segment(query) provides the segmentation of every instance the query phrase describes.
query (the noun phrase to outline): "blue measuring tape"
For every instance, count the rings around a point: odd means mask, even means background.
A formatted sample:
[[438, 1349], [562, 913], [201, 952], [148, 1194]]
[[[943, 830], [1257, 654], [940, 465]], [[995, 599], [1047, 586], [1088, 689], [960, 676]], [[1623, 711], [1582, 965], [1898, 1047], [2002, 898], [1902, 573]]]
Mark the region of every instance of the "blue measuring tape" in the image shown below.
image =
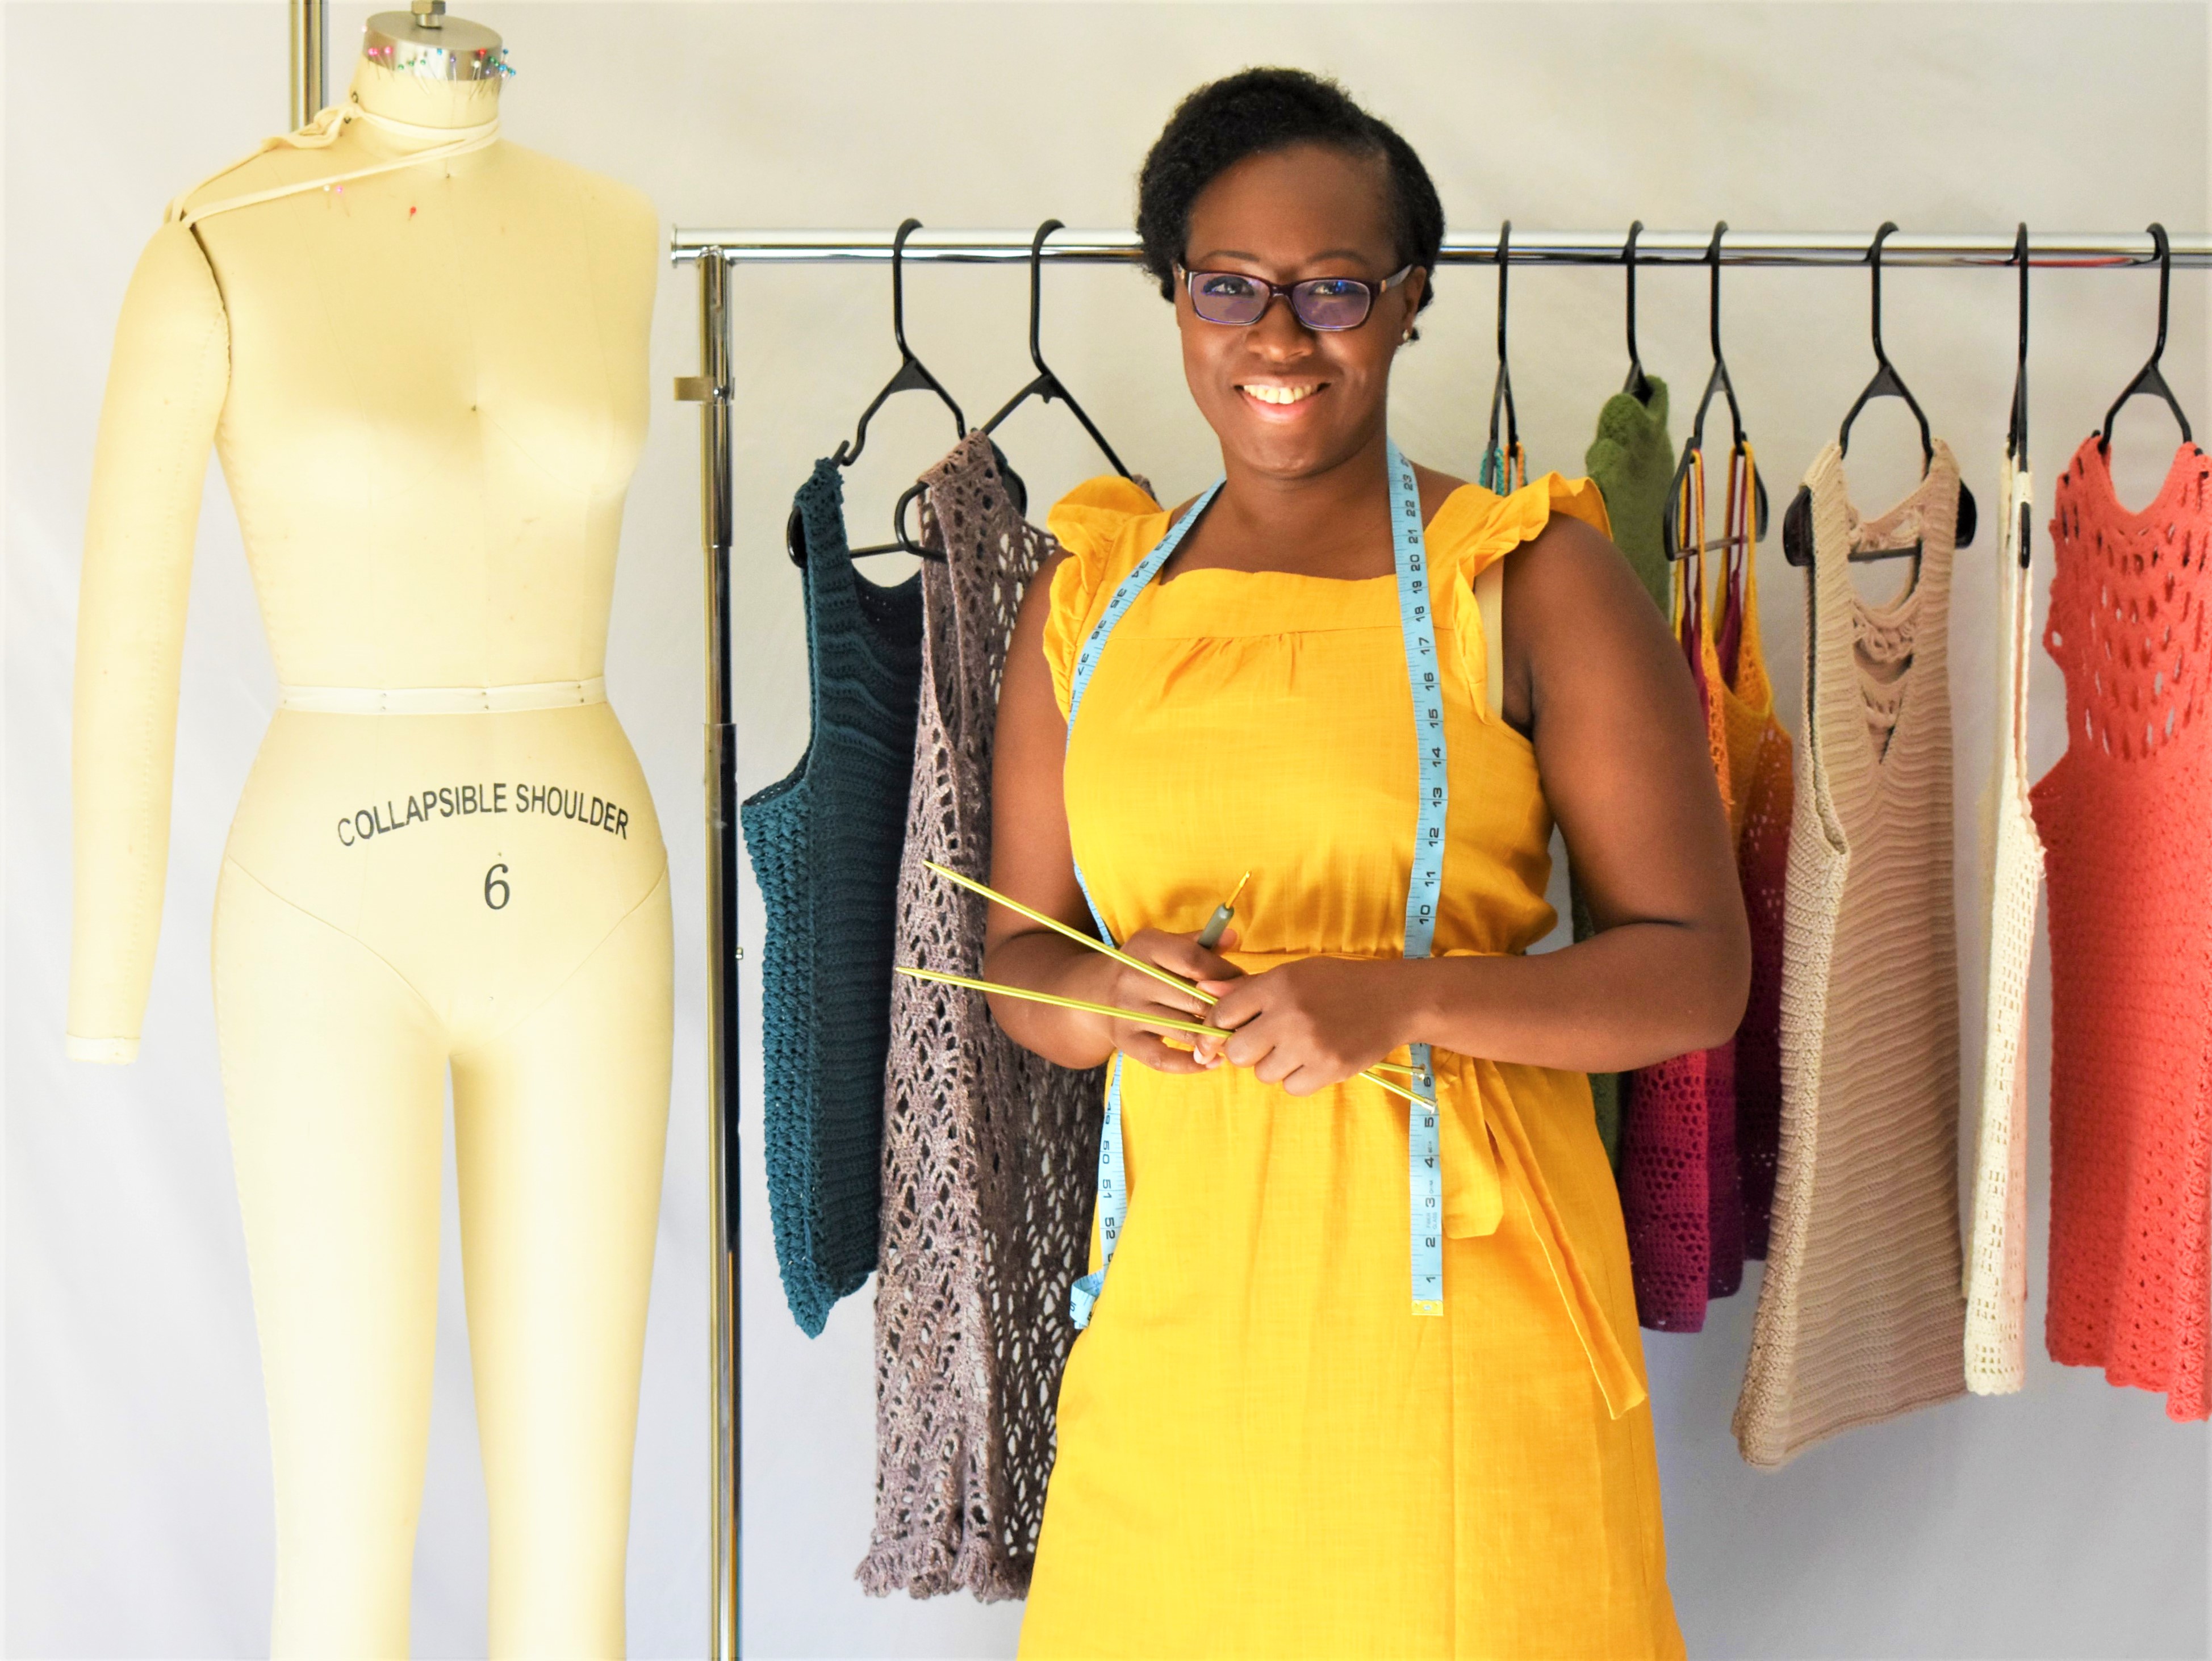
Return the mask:
[[[1405, 957], [1430, 956], [1438, 904], [1448, 806], [1448, 774], [1439, 674], [1418, 487], [1413, 472], [1393, 443], [1387, 456], [1397, 586], [1417, 735], [1419, 800], [1405, 922]], [[1442, 1315], [1442, 1203], [1439, 1135], [1430, 1045], [1412, 1045], [1413, 1088], [1422, 1102], [1409, 1112], [1409, 1178], [1413, 1310], [1417, 1315]], [[1097, 1214], [1101, 1234], [1101, 1267], [1071, 1287], [1070, 1315], [1078, 1329], [1087, 1326], [1127, 1217], [1128, 1196], [1121, 1130], [1121, 1055], [1111, 1062], [1098, 1160]], [[1078, 653], [1072, 679], [1067, 723], [1070, 740], [1083, 697], [1112, 631], [1213, 502], [1225, 481], [1217, 480], [1113, 592], [1104, 611]], [[1118, 946], [1078, 863], [1074, 873], [1103, 940]]]
[[[1449, 803], [1449, 778], [1437, 648], [1417, 481], [1410, 465], [1392, 443], [1388, 450], [1398, 595], [1416, 730], [1419, 800], [1414, 847], [1405, 914], [1403, 955], [1409, 959], [1431, 956], [1438, 904]], [[1409, 1212], [1412, 1305], [1415, 1315], [1443, 1315], [1440, 1138], [1431, 1045], [1410, 1045], [1413, 1092], [1422, 1099], [1409, 1108]]]

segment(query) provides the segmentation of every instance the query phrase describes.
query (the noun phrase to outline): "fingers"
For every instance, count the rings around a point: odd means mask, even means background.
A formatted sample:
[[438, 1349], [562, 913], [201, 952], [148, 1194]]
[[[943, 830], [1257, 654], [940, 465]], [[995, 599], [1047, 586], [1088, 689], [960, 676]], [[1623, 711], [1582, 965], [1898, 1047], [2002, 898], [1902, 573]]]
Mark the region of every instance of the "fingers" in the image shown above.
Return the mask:
[[[1194, 934], [1178, 934], [1148, 929], [1133, 935], [1123, 949], [1186, 979], [1234, 980], [1242, 977], [1243, 971], [1218, 952], [1198, 946]], [[1233, 929], [1225, 934], [1222, 944], [1224, 948], [1233, 946], [1237, 938]]]
[[1235, 981], [1211, 980], [1200, 982], [1200, 988], [1218, 1000], [1206, 1018], [1214, 1025], [1231, 1028], [1242, 1026], [1263, 1010], [1272, 989], [1269, 974], [1238, 977]]
[[1191, 1051], [1170, 1045], [1157, 1035], [1125, 1025], [1115, 1046], [1124, 1056], [1158, 1073], [1171, 1074], [1191, 1074], [1210, 1070], [1208, 1065], [1199, 1061]]

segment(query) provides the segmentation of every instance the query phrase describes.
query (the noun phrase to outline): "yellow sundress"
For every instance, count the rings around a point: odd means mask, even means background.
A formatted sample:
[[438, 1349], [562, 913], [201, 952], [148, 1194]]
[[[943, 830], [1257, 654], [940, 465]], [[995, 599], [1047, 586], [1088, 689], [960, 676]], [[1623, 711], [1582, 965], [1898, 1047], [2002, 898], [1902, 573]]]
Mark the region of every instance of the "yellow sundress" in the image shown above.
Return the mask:
[[[1301, 1099], [1231, 1068], [1171, 1077], [1129, 1063], [1121, 1073], [1128, 1217], [1089, 1327], [1076, 1340], [1059, 1396], [1058, 1445], [1021, 1645], [1023, 1657], [1673, 1657], [1683, 1652], [1667, 1585], [1656, 1459], [1621, 1213], [1583, 1075], [1437, 1053], [1445, 1224], [1443, 1316], [1411, 1312], [1407, 1104], [1358, 1080]], [[1251, 970], [1304, 955], [1400, 956], [1416, 811], [1413, 709], [1395, 582], [1200, 569], [1147, 587], [1120, 622], [1091, 678], [1066, 757], [1065, 797], [1075, 855], [1095, 900], [1118, 939], [1145, 927], [1196, 930], [1248, 868], [1235, 959]], [[1550, 817], [1530, 743], [1489, 710], [1474, 576], [1564, 512], [1605, 528], [1595, 486], [1551, 474], [1504, 498], [1474, 484], [1455, 490], [1427, 526], [1451, 788], [1436, 952], [1517, 952], [1547, 933]], [[1080, 485], [1049, 516], [1070, 557], [1054, 577], [1044, 646], [1063, 713], [1076, 654], [1113, 590], [1168, 530], [1169, 515], [1133, 484], [1115, 478]]]

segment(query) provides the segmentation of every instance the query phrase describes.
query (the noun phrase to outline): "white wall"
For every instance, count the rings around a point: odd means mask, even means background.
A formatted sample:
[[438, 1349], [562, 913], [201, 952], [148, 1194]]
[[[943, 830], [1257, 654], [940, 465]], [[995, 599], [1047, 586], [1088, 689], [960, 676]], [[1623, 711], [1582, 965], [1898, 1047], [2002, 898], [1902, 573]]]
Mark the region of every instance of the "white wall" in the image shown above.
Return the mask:
[[[1455, 226], [2190, 229], [2207, 227], [2208, 14], [2203, 5], [839, 6], [460, 4], [501, 31], [520, 72], [507, 90], [508, 136], [639, 184], [680, 224], [934, 226], [1126, 223], [1141, 153], [1175, 100], [1199, 81], [1253, 61], [1302, 64], [1342, 76], [1433, 168]], [[50, 1657], [245, 1656], [264, 1652], [271, 1529], [261, 1385], [213, 1052], [206, 932], [227, 821], [273, 703], [273, 679], [220, 474], [211, 474], [185, 669], [167, 922], [142, 1060], [116, 1071], [67, 1065], [60, 1054], [67, 951], [67, 729], [76, 555], [112, 319], [138, 246], [173, 192], [282, 125], [285, 18], [270, 0], [251, 4], [8, 5], [6, 9], [8, 1646]], [[1757, 1277], [1698, 1336], [1648, 1335], [1674, 1584], [1693, 1653], [1737, 1656], [2202, 1656], [2208, 1631], [2208, 1434], [2163, 1421], [2160, 1401], [2033, 1358], [2026, 1393], [1956, 1402], [1808, 1452], [1779, 1475], [1745, 1468], [1727, 1433]], [[700, 1653], [706, 1629], [700, 580], [695, 425], [687, 409], [657, 401], [617, 586], [609, 672], [671, 831], [680, 976], [674, 1115], [641, 1428], [629, 1585], [632, 1653]], [[750, 1653], [779, 1656], [1005, 1655], [1019, 1610], [962, 1600], [870, 1602], [850, 1579], [866, 1545], [872, 1481], [869, 1307], [865, 1295], [839, 1308], [822, 1340], [803, 1340], [784, 1313], [773, 1263], [757, 1139], [748, 1143], [745, 1250], [747, 1615]], [[805, 672], [797, 576], [779, 551], [789, 493], [891, 368], [880, 271], [761, 269], [739, 272], [737, 595], [743, 774], [748, 789], [780, 776], [804, 743]], [[1869, 371], [1863, 276], [1732, 273], [1727, 334], [1778, 511]], [[1166, 310], [1133, 274], [1056, 269], [1049, 275], [1048, 341], [1055, 364], [1125, 454], [1167, 492], [1187, 492], [1213, 465], [1187, 402]], [[1888, 286], [1892, 355], [1990, 503], [2011, 376], [2013, 277], [1899, 271]], [[471, 1420], [451, 1203], [431, 1467], [419, 1548], [416, 1648], [424, 1657], [482, 1653], [483, 1510]], [[1618, 277], [1603, 272], [1516, 274], [1516, 377], [1532, 459], [1572, 472], [1622, 368]], [[2034, 447], [2047, 484], [2148, 349], [2154, 282], [2146, 275], [2038, 273]], [[1471, 472], [1492, 374], [1492, 277], [1455, 268], [1402, 364], [1397, 434], [1431, 464]], [[909, 338], [979, 416], [1026, 378], [1018, 271], [921, 270], [909, 282]], [[1970, 1053], [1979, 1021], [1973, 806], [1991, 756], [1991, 532], [1961, 560], [1954, 641], [1960, 817], [1960, 888]], [[872, 540], [900, 485], [944, 448], [949, 430], [912, 399], [878, 422], [852, 484], [858, 530]], [[1704, 371], [1704, 277], [1650, 275], [1643, 285], [1644, 361], [1687, 397]], [[1006, 441], [1042, 500], [1095, 467], [1075, 428], [1057, 412], [1025, 413]], [[2177, 277], [2169, 374], [2207, 425], [2206, 280]], [[1884, 503], [1911, 477], [1905, 420], [1893, 405], [1866, 417], [1853, 453], [1862, 502]], [[655, 327], [656, 398], [696, 365], [694, 283], [670, 271]], [[1766, 549], [1765, 626], [1792, 706], [1802, 605], [1793, 573]], [[2166, 418], [2136, 406], [2119, 441], [2124, 494], [2136, 502], [2162, 472], [2173, 439]], [[2038, 960], [2033, 1329], [2040, 1329], [2047, 983]], [[2060, 747], [2059, 682], [2038, 659], [2039, 770]], [[333, 8], [340, 84], [367, 6]], [[402, 350], [413, 295], [393, 295], [374, 326]], [[748, 1026], [748, 1135], [758, 1123], [757, 1025]]]

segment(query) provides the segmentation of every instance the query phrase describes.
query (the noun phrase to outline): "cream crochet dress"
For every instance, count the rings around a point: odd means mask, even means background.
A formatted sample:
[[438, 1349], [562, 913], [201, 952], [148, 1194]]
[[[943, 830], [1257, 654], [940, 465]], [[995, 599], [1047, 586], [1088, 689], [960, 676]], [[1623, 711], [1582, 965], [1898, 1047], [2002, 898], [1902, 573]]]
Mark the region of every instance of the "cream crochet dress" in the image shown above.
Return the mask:
[[2000, 709], [1996, 770], [1981, 806], [1988, 928], [1984, 1042], [1966, 1277], [1966, 1379], [1976, 1394], [2011, 1393], [2023, 1387], [2027, 1239], [2026, 1209], [2026, 997], [2045, 857], [2028, 800], [2027, 771], [2027, 680], [2033, 609], [2032, 583], [2021, 556], [2030, 545], [2031, 475], [2008, 455], [2000, 493], [1998, 584]]
[[[1949, 448], [1939, 442], [1924, 479], [1878, 520], [1863, 521], [1848, 500], [1838, 447], [1827, 446], [1808, 471], [1815, 558], [1809, 579], [1804, 744], [1790, 846], [1781, 1021], [1784, 1104], [1769, 1261], [1734, 1430], [1747, 1462], [1777, 1467], [1814, 1441], [1963, 1393], [1964, 1305], [1958, 1198], [1959, 1026], [1953, 873], [1952, 751], [1946, 649], [1959, 474]], [[1853, 547], [1903, 545], [1920, 539], [1917, 580], [1902, 598], [1877, 609], [1856, 598], [1848, 560]]]

